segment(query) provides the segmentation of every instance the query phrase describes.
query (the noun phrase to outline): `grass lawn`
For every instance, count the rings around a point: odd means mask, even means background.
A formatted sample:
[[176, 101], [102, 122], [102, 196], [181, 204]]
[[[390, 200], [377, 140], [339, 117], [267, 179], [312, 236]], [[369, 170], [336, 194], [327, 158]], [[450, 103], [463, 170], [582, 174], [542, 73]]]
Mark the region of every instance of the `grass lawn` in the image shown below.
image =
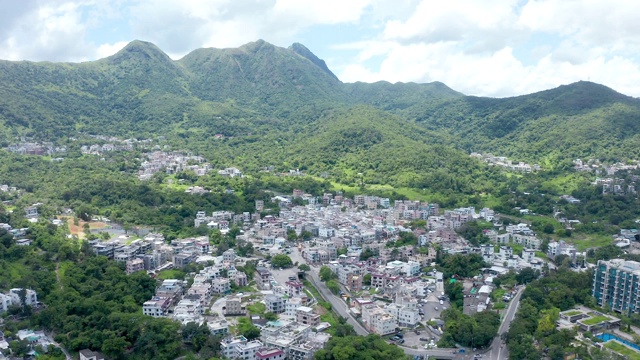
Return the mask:
[[609, 317], [603, 315], [599, 315], [582, 321], [583, 324], [588, 325], [594, 325], [610, 319]]
[[567, 316], [572, 316], [581, 314], [583, 312], [575, 310], [574, 311], [570, 311], [563, 314]]
[[606, 342], [604, 346], [609, 349], [619, 353], [626, 357], [627, 359], [632, 360], [640, 360], [640, 353], [614, 340]]
[[168, 270], [164, 270], [159, 273], [158, 274], [156, 278], [161, 280], [172, 279], [176, 279], [183, 280], [186, 274], [182, 271], [177, 269], [170, 269]]
[[499, 288], [492, 292], [491, 296], [494, 302], [502, 301], [502, 298], [505, 294], [506, 292], [507, 291], [501, 288]]
[[262, 315], [265, 313], [266, 309], [266, 305], [262, 303], [258, 302], [247, 306], [247, 310], [252, 314], [257, 314]]
[[585, 251], [589, 248], [594, 247], [602, 247], [613, 243], [613, 238], [609, 235], [587, 235], [579, 234], [581, 235], [576, 235], [571, 239], [567, 239], [568, 241], [573, 243], [577, 250], [581, 252]]

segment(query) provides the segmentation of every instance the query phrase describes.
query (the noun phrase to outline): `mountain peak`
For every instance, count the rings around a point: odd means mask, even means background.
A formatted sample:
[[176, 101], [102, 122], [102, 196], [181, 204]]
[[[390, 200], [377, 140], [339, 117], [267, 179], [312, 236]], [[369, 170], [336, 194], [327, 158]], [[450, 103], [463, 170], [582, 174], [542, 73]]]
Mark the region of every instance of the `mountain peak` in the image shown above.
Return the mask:
[[259, 39], [259, 40], [242, 45], [239, 49], [252, 53], [256, 53], [260, 51], [272, 51], [276, 49], [276, 46], [262, 39]]
[[324, 60], [319, 58], [308, 49], [308, 48], [301, 44], [296, 42], [291, 45], [289, 49], [301, 56], [307, 59], [337, 80], [339, 80], [337, 76], [329, 69]]
[[106, 58], [109, 62], [117, 64], [136, 58], [140, 60], [147, 61], [153, 60], [165, 62], [172, 62], [169, 56], [153, 43], [139, 40], [133, 40], [122, 49], [112, 56]]

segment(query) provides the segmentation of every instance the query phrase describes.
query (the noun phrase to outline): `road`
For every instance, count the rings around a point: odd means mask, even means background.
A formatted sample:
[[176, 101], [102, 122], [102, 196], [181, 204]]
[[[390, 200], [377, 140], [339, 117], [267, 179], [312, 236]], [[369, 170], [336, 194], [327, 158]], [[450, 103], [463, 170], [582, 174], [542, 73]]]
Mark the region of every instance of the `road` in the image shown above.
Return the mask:
[[521, 287], [515, 297], [511, 301], [508, 307], [502, 322], [499, 328], [497, 336], [494, 339], [491, 345], [491, 349], [488, 353], [488, 359], [493, 360], [499, 360], [508, 359], [508, 351], [506, 346], [503, 346], [502, 339], [502, 335], [507, 333], [516, 313], [519, 306], [521, 296], [524, 291], [525, 287]]
[[[349, 311], [345, 302], [339, 297], [335, 295], [326, 287], [324, 283], [320, 281], [318, 274], [319, 267], [312, 267], [311, 271], [307, 272], [308, 278], [316, 288], [322, 297], [331, 304], [334, 311], [339, 315], [347, 319], [347, 323], [353, 326], [354, 330], [358, 335], [365, 336], [369, 333], [358, 321], [354, 319]], [[421, 349], [415, 349], [399, 346], [407, 355], [427, 355], [438, 358], [447, 359], [456, 359], [461, 358], [459, 354], [453, 354], [454, 349], [433, 349], [429, 350]], [[292, 249], [290, 256], [293, 262], [305, 263], [305, 261], [296, 249]]]
[[332, 293], [320, 280], [317, 273], [312, 268], [312, 271], [308, 272], [309, 277], [308, 278], [319, 292], [322, 297], [331, 304], [333, 310], [339, 315], [347, 319], [347, 323], [353, 326], [354, 330], [358, 335], [365, 336], [370, 333], [357, 321], [352, 317], [348, 310], [345, 302], [340, 298]]

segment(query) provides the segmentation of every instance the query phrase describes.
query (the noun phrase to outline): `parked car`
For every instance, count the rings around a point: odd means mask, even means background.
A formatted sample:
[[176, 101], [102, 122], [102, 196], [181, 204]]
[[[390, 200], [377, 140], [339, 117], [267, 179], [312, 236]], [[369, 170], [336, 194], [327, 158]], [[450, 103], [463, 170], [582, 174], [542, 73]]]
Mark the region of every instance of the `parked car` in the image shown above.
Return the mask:
[[397, 342], [397, 343], [402, 344], [406, 341], [403, 339], [399, 339]]
[[395, 341], [399, 340], [401, 338], [397, 336], [392, 336], [390, 339], [390, 340]]
[[429, 338], [419, 338], [420, 341], [423, 341], [428, 342], [429, 340]]
[[420, 331], [416, 329], [415, 331], [414, 329], [414, 333], [417, 335], [420, 335]]
[[403, 334], [399, 332], [395, 334], [397, 335], [396, 336], [399, 338], [403, 338]]

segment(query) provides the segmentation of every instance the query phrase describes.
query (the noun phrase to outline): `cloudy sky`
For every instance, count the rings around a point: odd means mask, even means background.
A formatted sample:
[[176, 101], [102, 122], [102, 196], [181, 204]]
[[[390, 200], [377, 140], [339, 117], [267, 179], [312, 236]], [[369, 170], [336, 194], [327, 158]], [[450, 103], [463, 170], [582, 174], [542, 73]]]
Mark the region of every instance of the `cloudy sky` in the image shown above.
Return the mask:
[[636, 0], [243, 0], [73, 0], [1, 0], [0, 25], [0, 59], [46, 61], [86, 61], [112, 55], [133, 39], [152, 41], [175, 60], [200, 47], [235, 47], [260, 38], [284, 48], [294, 42], [301, 42], [326, 62], [342, 81], [443, 82], [454, 89], [470, 95], [501, 97], [525, 94], [581, 80], [589, 80], [603, 84], [628, 95], [640, 97], [640, 1]]

